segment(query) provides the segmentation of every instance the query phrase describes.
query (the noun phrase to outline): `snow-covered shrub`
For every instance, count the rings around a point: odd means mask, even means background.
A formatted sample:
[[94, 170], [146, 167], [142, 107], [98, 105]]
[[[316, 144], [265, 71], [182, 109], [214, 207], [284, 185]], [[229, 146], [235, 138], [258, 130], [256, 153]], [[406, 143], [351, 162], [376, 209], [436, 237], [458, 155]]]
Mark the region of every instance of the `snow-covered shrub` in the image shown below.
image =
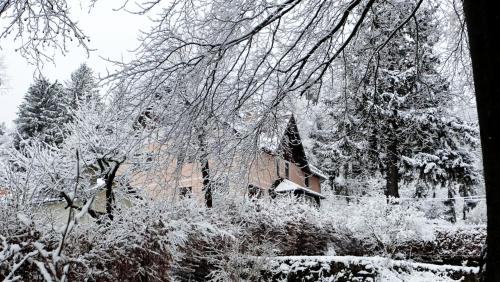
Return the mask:
[[469, 211], [466, 215], [466, 217], [465, 222], [469, 224], [485, 224], [487, 223], [486, 204], [486, 200], [482, 200], [478, 202], [476, 206]]
[[17, 279], [21, 279], [25, 281], [35, 281], [43, 278], [36, 263], [43, 258], [38, 249], [43, 250], [41, 241], [45, 241], [42, 234], [36, 229], [29, 217], [22, 213], [16, 214], [3, 209], [0, 215], [0, 219], [2, 231], [0, 235], [0, 279], [7, 281]]
[[[42, 275], [47, 275], [54, 280], [59, 279], [63, 275], [71, 281], [95, 280], [93, 281], [157, 281], [188, 280], [193, 271], [207, 275], [215, 268], [213, 259], [216, 257], [212, 252], [229, 233], [212, 224], [204, 208], [200, 208], [193, 204], [181, 203], [172, 207], [164, 204], [146, 203], [118, 211], [113, 221], [90, 222], [76, 226], [68, 235], [61, 253], [54, 255], [59, 247], [61, 232], [44, 226], [37, 227], [24, 216], [14, 225], [16, 232], [4, 233], [1, 238], [3, 243], [0, 249], [0, 279], [18, 277], [25, 281], [39, 281]], [[197, 260], [193, 266], [185, 264], [194, 254], [206, 259], [210, 268], [204, 272], [200, 271], [201, 263]], [[209, 247], [197, 253], [198, 242], [205, 242]], [[220, 253], [225, 253], [224, 248], [219, 248]]]
[[[407, 205], [403, 203], [388, 203], [386, 198], [375, 198], [367, 197], [343, 206], [331, 212], [331, 219], [334, 230], [344, 233], [347, 238], [356, 238], [351, 240], [351, 245], [354, 240], [356, 246], [359, 248], [360, 244], [366, 253], [374, 253], [393, 254], [398, 245], [411, 241], [429, 241], [434, 239], [434, 233], [423, 213], [411, 205]], [[336, 253], [348, 254], [341, 242], [338, 242], [331, 247], [340, 247], [343, 251]], [[354, 249], [353, 253], [360, 255], [358, 250]]]
[[372, 256], [365, 257], [343, 256], [330, 256], [292, 257], [281, 257], [269, 258], [263, 269], [262, 274], [261, 281], [335, 281], [339, 282], [358, 281], [389, 281], [393, 282], [414, 281], [437, 281], [441, 282], [462, 281], [478, 281], [478, 268], [472, 267], [427, 264], [404, 261], [400, 261], [382, 257]]
[[411, 241], [398, 246], [397, 252], [404, 254], [406, 259], [412, 259], [421, 262], [435, 263], [437, 262], [446, 264], [457, 265], [479, 266], [483, 249], [485, 245], [486, 237], [486, 230], [485, 226], [469, 226], [465, 225], [448, 223], [441, 225], [435, 227], [435, 239], [431, 241]]
[[323, 223], [323, 217], [319, 210], [311, 206], [304, 202], [291, 198], [285, 197], [285, 198], [274, 200], [263, 200], [247, 203], [241, 207], [237, 214], [230, 220], [242, 227], [240, 233], [241, 238], [249, 245], [258, 245], [264, 242], [273, 242], [275, 245], [275, 253], [281, 255], [318, 255], [326, 253], [326, 245], [328, 234]]
[[[226, 245], [225, 254], [219, 254], [215, 265], [216, 269], [209, 275], [214, 281], [234, 281], [243, 279], [249, 281], [254, 281], [259, 279], [266, 263], [266, 258], [270, 257], [288, 255], [324, 255], [327, 250], [327, 243], [330, 235], [327, 226], [323, 224], [324, 220], [323, 216], [318, 209], [294, 198], [285, 197], [275, 200], [264, 199], [244, 202], [229, 201], [210, 210], [212, 221], [231, 225], [234, 233], [234, 241]], [[225, 226], [226, 230], [231, 229], [231, 227]]]
[[450, 228], [451, 224], [438, 228], [426, 219], [414, 206], [403, 203], [387, 203], [385, 199], [361, 199], [339, 208], [315, 208], [292, 197], [273, 200], [263, 199], [252, 201], [229, 200], [218, 206], [208, 209], [189, 199], [178, 202], [137, 202], [129, 208], [116, 210], [114, 220], [89, 221], [80, 223], [68, 234], [61, 255], [55, 256], [57, 263], [53, 263], [52, 257], [60, 242], [61, 232], [42, 221], [32, 221], [28, 210], [24, 211], [25, 216], [19, 216], [20, 212], [6, 212], [1, 214], [0, 227], [9, 227], [2, 231], [0, 278], [19, 276], [23, 280], [36, 280], [48, 275], [58, 279], [63, 275], [72, 281], [88, 280], [111, 281], [204, 281], [210, 279], [216, 281], [257, 280], [265, 267], [267, 258], [294, 255], [324, 255], [328, 254], [368, 256], [378, 255], [398, 257], [396, 252], [420, 261], [426, 261], [428, 254], [434, 258], [442, 258], [456, 254], [463, 260], [479, 252], [484, 240], [485, 230], [474, 228]]
[[175, 228], [159, 214], [160, 210], [153, 206], [151, 210], [134, 207], [130, 209], [121, 210], [113, 221], [107, 221], [102, 224], [87, 224], [76, 230], [75, 234], [68, 239], [68, 252], [81, 255], [81, 263], [75, 265], [71, 274], [71, 280], [80, 281], [91, 279], [109, 281], [138, 281], [146, 279], [154, 281], [170, 281], [170, 271], [173, 261], [173, 254], [175, 247], [171, 240], [175, 240], [171, 233]]

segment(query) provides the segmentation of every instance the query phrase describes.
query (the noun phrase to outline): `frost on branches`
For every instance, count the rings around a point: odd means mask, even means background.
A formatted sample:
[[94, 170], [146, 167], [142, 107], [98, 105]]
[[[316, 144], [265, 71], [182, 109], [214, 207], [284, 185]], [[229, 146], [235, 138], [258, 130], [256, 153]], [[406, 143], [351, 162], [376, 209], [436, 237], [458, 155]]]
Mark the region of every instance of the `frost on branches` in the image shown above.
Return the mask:
[[70, 117], [68, 105], [68, 100], [65, 94], [62, 84], [56, 82], [52, 83], [43, 77], [39, 77], [29, 88], [24, 100], [19, 108], [18, 117], [15, 121], [17, 131], [14, 140], [14, 146], [18, 149], [22, 149], [31, 139], [36, 138], [48, 144], [56, 146], [60, 145], [67, 133], [64, 128], [65, 124], [69, 121]]
[[311, 134], [315, 142], [312, 149], [322, 167], [332, 175], [363, 182], [370, 177], [384, 177], [386, 181], [384, 192], [387, 196], [399, 197], [399, 187], [401, 180], [410, 181], [422, 180], [428, 186], [451, 186], [455, 183], [466, 185], [468, 192], [462, 196], [476, 194], [474, 186], [480, 183], [480, 176], [476, 167], [477, 157], [474, 151], [478, 149], [478, 131], [476, 126], [469, 124], [450, 114], [455, 98], [446, 80], [438, 70], [440, 62], [434, 50], [440, 36], [435, 7], [423, 4], [412, 19], [399, 29], [397, 25], [405, 20], [405, 16], [398, 11], [410, 11], [414, 5], [404, 0], [377, 5], [360, 31], [355, 43], [345, 57], [345, 89], [339, 93], [333, 93], [322, 98], [327, 112], [319, 116], [315, 131]]

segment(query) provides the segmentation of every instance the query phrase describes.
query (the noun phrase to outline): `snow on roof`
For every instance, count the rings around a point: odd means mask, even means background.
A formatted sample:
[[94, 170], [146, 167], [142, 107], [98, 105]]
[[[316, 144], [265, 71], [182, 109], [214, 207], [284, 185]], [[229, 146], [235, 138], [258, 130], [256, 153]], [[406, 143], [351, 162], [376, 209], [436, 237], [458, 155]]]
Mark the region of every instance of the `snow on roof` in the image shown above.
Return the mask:
[[234, 117], [234, 119], [230, 121], [225, 121], [225, 123], [237, 133], [245, 135], [249, 134], [257, 133], [257, 144], [258, 148], [273, 154], [276, 154], [281, 144], [282, 139], [285, 134], [292, 115], [293, 114], [287, 112], [285, 113], [267, 116], [262, 120], [263, 117], [255, 113], [249, 112], [243, 112]]
[[291, 114], [284, 114], [270, 121], [269, 125], [263, 128], [259, 136], [259, 148], [266, 150], [272, 153], [276, 153], [279, 148], [281, 144], [282, 139], [286, 132], [289, 123], [292, 116]]
[[320, 169], [313, 165], [310, 164], [308, 165], [311, 171], [311, 173], [324, 179], [328, 179], [328, 178]]
[[283, 181], [275, 188], [275, 192], [280, 193], [286, 192], [301, 191], [309, 195], [320, 197], [322, 200], [326, 197], [321, 194], [305, 187], [303, 187], [289, 180], [285, 179], [283, 179]]

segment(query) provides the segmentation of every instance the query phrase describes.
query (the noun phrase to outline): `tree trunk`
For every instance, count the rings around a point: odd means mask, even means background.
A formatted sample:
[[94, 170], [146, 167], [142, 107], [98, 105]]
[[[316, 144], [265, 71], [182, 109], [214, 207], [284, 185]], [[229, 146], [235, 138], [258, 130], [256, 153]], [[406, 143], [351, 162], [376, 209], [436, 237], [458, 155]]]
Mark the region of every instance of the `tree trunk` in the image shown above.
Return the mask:
[[444, 205], [448, 207], [448, 210], [446, 211], [446, 215], [449, 217], [446, 219], [452, 223], [456, 223], [456, 217], [455, 198], [455, 192], [452, 186], [449, 186], [448, 189], [448, 201], [447, 199], [444, 203]]
[[113, 183], [116, 176], [116, 173], [120, 166], [123, 161], [121, 162], [115, 161], [115, 165], [108, 175], [106, 175], [105, 184], [106, 182], [106, 212], [110, 220], [113, 220], [114, 199], [114, 195], [112, 190], [113, 186]]
[[398, 160], [397, 139], [394, 137], [389, 141], [390, 143], [388, 147], [387, 158], [386, 187], [386, 197], [394, 197], [399, 198], [399, 192], [398, 185], [399, 181], [398, 166]]
[[205, 196], [205, 203], [208, 208], [212, 208], [213, 204], [212, 203], [212, 190], [210, 180], [210, 174], [209, 163], [208, 159], [206, 159], [202, 161], [202, 166], [203, 188]]
[[[122, 163], [127, 159], [125, 158], [121, 161], [112, 160], [108, 160], [104, 159], [98, 159], [97, 162], [101, 170], [105, 183], [106, 209], [106, 213], [109, 219], [113, 220], [114, 199], [113, 186], [114, 181], [117, 172]], [[114, 163], [114, 167], [110, 168], [110, 163]]]
[[495, 1], [483, 0], [464, 0], [464, 9], [469, 38], [470, 52], [471, 56], [480, 131], [486, 191], [487, 209], [487, 238], [486, 271], [484, 275], [486, 281], [500, 281], [500, 145], [499, 130], [494, 127], [500, 119], [500, 84], [498, 78], [498, 69], [500, 65], [500, 45], [498, 40], [500, 33], [500, 17]]
[[213, 205], [212, 200], [212, 190], [210, 178], [210, 174], [209, 161], [206, 143], [205, 138], [205, 133], [200, 133], [198, 137], [199, 139], [201, 155], [200, 161], [201, 159], [202, 170], [203, 188], [206, 207], [211, 208], [212, 208]]

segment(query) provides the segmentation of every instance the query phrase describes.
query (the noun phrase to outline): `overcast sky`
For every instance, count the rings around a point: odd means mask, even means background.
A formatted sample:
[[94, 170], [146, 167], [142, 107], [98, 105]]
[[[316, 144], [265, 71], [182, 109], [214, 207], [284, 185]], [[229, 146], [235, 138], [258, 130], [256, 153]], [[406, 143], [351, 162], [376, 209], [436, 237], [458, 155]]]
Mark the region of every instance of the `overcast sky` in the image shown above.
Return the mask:
[[[122, 1], [99, 1], [89, 15], [87, 7], [80, 7], [80, 0], [69, 1], [77, 4], [72, 6], [71, 12], [74, 18], [78, 20], [80, 25], [91, 39], [89, 46], [96, 50], [88, 56], [81, 48], [75, 47], [65, 56], [59, 55], [55, 56], [55, 64], [45, 64], [42, 73], [51, 80], [57, 79], [62, 82], [68, 80], [70, 75], [81, 63], [86, 62], [97, 73], [105, 73], [107, 67], [112, 71], [112, 65], [99, 57], [117, 59], [130, 57], [127, 51], [135, 48], [139, 43], [137, 37], [139, 30], [147, 28], [149, 21], [147, 17], [134, 15], [123, 11], [113, 11]], [[0, 122], [4, 121], [10, 126], [17, 113], [17, 108], [22, 101], [24, 95], [33, 79], [35, 67], [28, 64], [26, 60], [13, 50], [20, 45], [10, 39], [2, 39], [0, 54], [4, 67], [3, 74], [6, 78], [6, 84], [3, 88], [0, 95]]]

